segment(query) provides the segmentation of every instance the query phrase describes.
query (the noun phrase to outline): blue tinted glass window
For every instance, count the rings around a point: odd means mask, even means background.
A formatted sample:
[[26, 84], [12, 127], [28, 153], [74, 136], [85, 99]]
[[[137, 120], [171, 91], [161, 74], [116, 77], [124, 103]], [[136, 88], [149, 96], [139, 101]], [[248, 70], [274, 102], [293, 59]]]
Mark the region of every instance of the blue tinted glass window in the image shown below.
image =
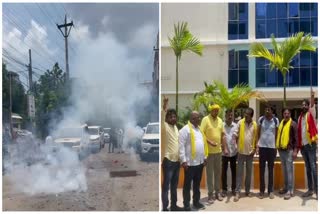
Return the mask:
[[289, 33], [290, 35], [295, 33], [298, 32], [299, 32], [299, 19], [289, 19]]
[[318, 4], [316, 3], [310, 3], [311, 16], [313, 17], [317, 17], [318, 15]]
[[310, 86], [310, 73], [311, 71], [310, 70], [312, 69], [308, 68], [301, 68], [300, 71], [300, 85], [303, 86]]
[[269, 38], [271, 33], [273, 32], [277, 38], [282, 38], [290, 36], [295, 33], [302, 31], [306, 33], [310, 33], [314, 36], [318, 36], [318, 22], [317, 18], [318, 16], [317, 7], [318, 7], [317, 3], [256, 3], [256, 38]]
[[318, 86], [318, 68], [312, 68], [312, 85], [314, 86]]
[[310, 20], [311, 22], [310, 18], [301, 18], [300, 21], [300, 31], [305, 32], [311, 32], [311, 24]]
[[274, 20], [267, 20], [267, 33], [266, 31], [267, 35], [265, 36], [269, 37], [271, 36], [271, 34], [277, 35], [276, 34], [276, 20], [272, 19]]
[[278, 22], [277, 26], [277, 37], [280, 38], [287, 37], [288, 35], [288, 20], [286, 19], [280, 19], [276, 21]]
[[289, 17], [299, 17], [299, 3], [289, 3]]
[[277, 18], [287, 18], [288, 16], [287, 11], [288, 13], [287, 4], [288, 3], [278, 3], [277, 6]]
[[246, 83], [247, 85], [248, 81], [248, 69], [240, 69], [239, 72], [239, 84], [244, 83], [242, 84]]
[[257, 20], [256, 23], [256, 38], [266, 38], [266, 25], [265, 20]]
[[256, 6], [256, 19], [265, 19], [267, 15], [267, 3], [257, 3]]
[[264, 68], [265, 70], [266, 66], [266, 60], [265, 60], [262, 58], [256, 58], [256, 68]]
[[311, 30], [312, 36], [318, 36], [318, 18], [312, 18], [311, 21]]
[[307, 51], [302, 51], [300, 54], [300, 67], [312, 66], [311, 65], [311, 60], [312, 60], [311, 56], [311, 52]]
[[238, 84], [238, 70], [229, 70], [228, 81], [229, 88], [233, 88], [234, 86]]
[[292, 59], [291, 64], [293, 67], [299, 67], [300, 63], [300, 61], [299, 63], [300, 59], [299, 54], [297, 55]]
[[248, 37], [248, 26], [246, 21], [241, 21], [239, 24], [239, 39], [247, 39]]
[[246, 3], [239, 3], [239, 20], [248, 20], [248, 4]]
[[238, 20], [238, 14], [237, 3], [229, 3], [228, 6], [229, 20]]
[[299, 74], [300, 70], [299, 68], [295, 68], [291, 70], [290, 70], [287, 82], [287, 85], [290, 87], [299, 86]]
[[318, 50], [317, 48], [316, 52], [311, 52], [311, 65], [314, 66], [318, 66]]
[[247, 54], [248, 56], [248, 51], [239, 51], [239, 68], [248, 68], [248, 59]]
[[256, 87], [263, 87], [267, 86], [265, 84], [266, 81], [264, 80], [266, 79], [265, 76], [265, 69], [256, 69]]
[[300, 17], [310, 17], [311, 13], [310, 7], [310, 3], [300, 3], [299, 5]]
[[229, 88], [231, 88], [240, 83], [248, 83], [248, 56], [247, 58], [248, 51], [246, 50], [242, 51], [238, 51], [230, 50], [229, 53], [229, 61], [228, 80], [228, 84]]
[[276, 18], [276, 3], [268, 3], [267, 6], [267, 19], [271, 19]]
[[242, 39], [247, 39], [248, 37], [248, 3], [229, 3], [228, 6], [229, 11], [228, 18], [229, 16], [228, 29], [228, 38], [229, 40]]
[[270, 87], [276, 87], [277, 85], [277, 73], [279, 72], [271, 71], [271, 73], [269, 69], [267, 69], [266, 72], [267, 79], [266, 83], [267, 81], [267, 86]]

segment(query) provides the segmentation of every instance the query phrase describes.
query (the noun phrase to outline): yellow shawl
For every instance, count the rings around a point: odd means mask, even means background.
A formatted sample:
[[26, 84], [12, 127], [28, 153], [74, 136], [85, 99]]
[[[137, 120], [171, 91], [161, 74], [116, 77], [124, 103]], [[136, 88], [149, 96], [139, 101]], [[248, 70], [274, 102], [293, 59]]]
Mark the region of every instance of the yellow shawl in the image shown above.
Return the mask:
[[[194, 129], [193, 131], [192, 125], [190, 121], [188, 121], [188, 125], [190, 130], [191, 146], [191, 155], [192, 159], [194, 159], [196, 155], [196, 151], [195, 136]], [[204, 148], [204, 154], [206, 158], [208, 155], [208, 147], [205, 135], [204, 134], [200, 128], [199, 129], [201, 133], [203, 138]]]
[[[241, 119], [243, 120], [240, 120], [240, 125], [239, 142], [239, 151], [243, 151], [244, 149], [244, 144], [245, 128], [245, 119]], [[253, 137], [254, 135], [253, 140], [253, 149], [255, 149], [255, 143], [257, 139], [257, 125], [255, 121], [253, 121], [254, 130]]]
[[[279, 148], [283, 149], [287, 149], [287, 146], [289, 142], [290, 134], [290, 129], [292, 120], [290, 117], [290, 120], [284, 125], [283, 126], [284, 120], [282, 120], [279, 126], [278, 130], [279, 130], [278, 132], [276, 144], [276, 148], [279, 149]], [[279, 132], [280, 130], [280, 134]]]

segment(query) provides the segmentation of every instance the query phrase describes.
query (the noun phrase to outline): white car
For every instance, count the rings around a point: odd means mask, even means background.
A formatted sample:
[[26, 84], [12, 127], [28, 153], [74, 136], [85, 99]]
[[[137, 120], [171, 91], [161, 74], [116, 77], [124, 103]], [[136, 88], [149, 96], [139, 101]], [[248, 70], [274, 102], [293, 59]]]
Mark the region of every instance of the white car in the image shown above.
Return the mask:
[[103, 132], [101, 126], [88, 126], [89, 141], [89, 145], [88, 145], [91, 151], [100, 151], [104, 146], [104, 139]]
[[64, 146], [70, 148], [75, 151], [79, 153], [87, 149], [87, 144], [84, 140], [84, 131], [85, 125], [77, 127], [64, 127], [58, 130], [53, 136], [53, 146], [55, 149], [60, 146]]
[[154, 155], [158, 156], [159, 154], [159, 122], [154, 122], [156, 123], [148, 123], [146, 127], [146, 129], [142, 138], [140, 152], [140, 157], [143, 161], [147, 155]]

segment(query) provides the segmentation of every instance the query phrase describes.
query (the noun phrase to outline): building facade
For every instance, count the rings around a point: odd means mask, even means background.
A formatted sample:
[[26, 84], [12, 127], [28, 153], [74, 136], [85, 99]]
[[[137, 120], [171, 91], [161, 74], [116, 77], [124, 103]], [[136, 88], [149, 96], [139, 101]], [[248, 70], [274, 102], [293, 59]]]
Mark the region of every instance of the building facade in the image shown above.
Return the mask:
[[[271, 105], [277, 108], [277, 114], [281, 115], [283, 95], [282, 75], [278, 72], [270, 71], [266, 61], [261, 59], [247, 57], [250, 46], [253, 42], [261, 42], [271, 48], [269, 35], [274, 34], [277, 41], [282, 41], [294, 33], [301, 31], [312, 34], [314, 40], [318, 41], [318, 3], [201, 3], [171, 4], [162, 4], [161, 29], [161, 93], [169, 97], [170, 108], [175, 106], [175, 55], [169, 45], [168, 38], [173, 36], [174, 24], [180, 21], [187, 21], [190, 31], [204, 44], [203, 56], [200, 57], [192, 53], [183, 52], [179, 67], [179, 104], [180, 108], [191, 106], [194, 93], [204, 90], [204, 81], [211, 83], [214, 79], [220, 81], [231, 88], [240, 83], [247, 83], [254, 89], [262, 92]], [[300, 53], [293, 61], [294, 68], [289, 73], [287, 77], [287, 105], [295, 110], [293, 116], [297, 118], [299, 112], [302, 98], [310, 98], [310, 85], [318, 96], [318, 48], [316, 53], [306, 52]], [[248, 104], [256, 111], [255, 120], [263, 112], [264, 104], [252, 98]]]

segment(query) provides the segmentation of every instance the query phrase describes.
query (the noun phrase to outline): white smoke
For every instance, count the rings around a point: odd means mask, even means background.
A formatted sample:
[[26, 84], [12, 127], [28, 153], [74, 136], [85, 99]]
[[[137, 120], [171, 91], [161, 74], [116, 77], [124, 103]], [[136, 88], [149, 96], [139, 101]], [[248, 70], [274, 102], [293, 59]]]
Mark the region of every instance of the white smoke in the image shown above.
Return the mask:
[[42, 144], [37, 140], [30, 136], [19, 137], [16, 144], [12, 144], [10, 148], [10, 158], [5, 161], [5, 168], [10, 181], [13, 185], [16, 191], [22, 192], [31, 195], [43, 193], [55, 194], [67, 191], [86, 191], [87, 187], [85, 174], [85, 170], [80, 161], [76, 152], [64, 147], [54, 148], [52, 144]]

